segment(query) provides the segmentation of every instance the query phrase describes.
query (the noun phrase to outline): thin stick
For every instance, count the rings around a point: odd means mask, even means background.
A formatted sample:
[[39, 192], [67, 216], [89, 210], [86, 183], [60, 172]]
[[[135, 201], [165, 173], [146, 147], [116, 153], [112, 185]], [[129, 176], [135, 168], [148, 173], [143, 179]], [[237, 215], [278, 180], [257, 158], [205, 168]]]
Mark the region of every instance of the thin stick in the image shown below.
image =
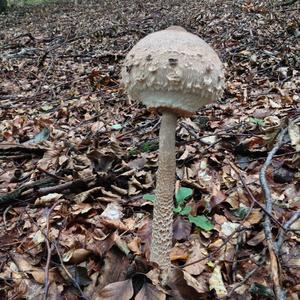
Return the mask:
[[[244, 276], [243, 280], [236, 284], [230, 291], [226, 297], [228, 298], [226, 299], [230, 298], [234, 291], [241, 286], [246, 282], [247, 282], [250, 277], [260, 268], [263, 263], [265, 263], [265, 258], [259, 262], [257, 266]], [[265, 254], [261, 254], [263, 255], [264, 258], [265, 256]], [[265, 253], [265, 250], [264, 251]]]
[[[252, 211], [255, 202], [253, 200], [251, 204], [251, 205], [247, 213], [247, 214], [237, 228], [228, 236], [224, 242], [211, 253], [203, 257], [202, 258], [184, 265], [179, 268], [182, 268], [195, 264], [211, 257], [222, 249], [233, 237], [236, 233], [241, 231], [244, 230], [242, 226], [249, 216]], [[246, 183], [242, 180], [242, 182], [245, 188], [250, 191], [248, 193], [254, 197], [251, 192], [248, 188]], [[234, 169], [234, 170], [238, 175], [241, 180], [242, 178], [243, 179], [239, 172], [236, 166]], [[233, 163], [229, 161], [230, 165], [234, 165]]]
[[54, 246], [58, 255], [61, 265], [67, 275], [72, 282], [74, 286], [78, 289], [81, 295], [81, 298], [84, 300], [88, 300], [88, 299], [83, 292], [80, 286], [77, 282], [72, 276], [69, 271], [64, 264], [61, 254], [56, 243], [54, 243]]
[[49, 210], [47, 216], [47, 223], [45, 239], [47, 248], [47, 257], [45, 269], [45, 286], [44, 290], [45, 290], [43, 299], [46, 300], [47, 300], [48, 296], [49, 289], [50, 285], [49, 280], [49, 270], [51, 257], [52, 253], [52, 249], [49, 241], [49, 237], [50, 221], [50, 216], [55, 207], [59, 204], [60, 204], [67, 201], [64, 200], [60, 200], [52, 205], [52, 206]]
[[285, 230], [288, 230], [291, 225], [300, 218], [300, 209], [298, 209], [284, 225], [284, 230], [280, 230], [277, 240], [275, 244], [277, 253], [278, 256], [284, 240], [284, 239]]
[[240, 173], [237, 167], [230, 161], [229, 162], [230, 165], [237, 174], [245, 189], [250, 197], [252, 201], [253, 202], [261, 208], [278, 226], [283, 229], [283, 225], [277, 220], [273, 217], [271, 213], [269, 213], [263, 205], [258, 202], [249, 188], [244, 180], [244, 179]]

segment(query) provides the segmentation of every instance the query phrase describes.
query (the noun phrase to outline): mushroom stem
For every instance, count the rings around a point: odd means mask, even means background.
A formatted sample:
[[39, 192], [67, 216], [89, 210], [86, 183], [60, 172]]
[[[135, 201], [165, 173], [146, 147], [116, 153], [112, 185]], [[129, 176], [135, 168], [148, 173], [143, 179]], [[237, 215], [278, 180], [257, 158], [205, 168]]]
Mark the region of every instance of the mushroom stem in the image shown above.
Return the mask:
[[156, 182], [156, 200], [154, 206], [152, 232], [152, 238], [150, 260], [157, 263], [163, 272], [163, 278], [167, 276], [171, 265], [170, 256], [170, 250], [172, 246], [173, 224], [173, 209], [174, 205], [173, 201], [175, 182], [176, 163], [175, 142], [175, 134], [177, 119], [177, 115], [169, 111], [163, 111], [159, 136], [159, 157], [158, 170]]

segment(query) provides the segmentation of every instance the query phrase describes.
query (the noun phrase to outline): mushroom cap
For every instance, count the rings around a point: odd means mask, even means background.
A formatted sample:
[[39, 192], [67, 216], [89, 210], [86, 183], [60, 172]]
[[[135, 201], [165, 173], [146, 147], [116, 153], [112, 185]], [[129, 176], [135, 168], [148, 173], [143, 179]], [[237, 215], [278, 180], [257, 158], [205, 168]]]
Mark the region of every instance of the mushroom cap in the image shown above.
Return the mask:
[[190, 115], [202, 106], [215, 100], [222, 95], [224, 83], [224, 74], [222, 64], [216, 52], [205, 42], [197, 36], [188, 32], [184, 28], [177, 26], [172, 26], [164, 30], [162, 30], [148, 35], [142, 39], [130, 50], [125, 59], [121, 73], [122, 77], [122, 83], [128, 93], [130, 99], [143, 102], [148, 108], [157, 109], [162, 108], [171, 110], [180, 115]]

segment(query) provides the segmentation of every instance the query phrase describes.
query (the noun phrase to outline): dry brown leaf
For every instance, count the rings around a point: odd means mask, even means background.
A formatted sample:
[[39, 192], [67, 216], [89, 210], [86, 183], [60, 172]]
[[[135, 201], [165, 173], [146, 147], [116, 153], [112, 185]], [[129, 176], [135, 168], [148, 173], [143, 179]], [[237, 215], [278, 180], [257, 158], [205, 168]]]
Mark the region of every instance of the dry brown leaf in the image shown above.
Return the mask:
[[137, 255], [140, 255], [141, 253], [141, 248], [140, 250], [141, 244], [140, 246], [141, 242], [141, 241], [139, 237], [134, 237], [128, 244], [128, 248], [134, 253]]
[[57, 201], [63, 197], [63, 194], [55, 193], [51, 193], [44, 196], [40, 196], [42, 197], [37, 198], [34, 204], [37, 205], [45, 205], [50, 204], [55, 201]]
[[68, 262], [74, 264], [79, 264], [86, 260], [90, 254], [92, 252], [89, 250], [87, 250], [83, 248], [77, 248], [79, 249], [69, 250], [69, 251], [64, 253], [63, 256], [63, 260], [64, 262]]
[[188, 250], [184, 248], [179, 246], [176, 246], [172, 248], [170, 252], [170, 257], [171, 261], [175, 261], [180, 260], [185, 261], [187, 260], [189, 256], [188, 254]]
[[203, 259], [208, 254], [205, 246], [201, 244], [200, 240], [198, 239], [194, 239], [191, 243], [192, 245], [190, 251], [191, 252], [188, 259], [185, 264], [187, 264], [201, 260], [198, 262], [183, 268], [185, 271], [192, 275], [197, 275], [201, 274], [206, 267], [206, 263], [208, 262], [208, 259]]
[[133, 295], [134, 292], [131, 279], [126, 279], [128, 280], [116, 282], [109, 284], [102, 289], [97, 295], [95, 299], [96, 300], [130, 300]]
[[158, 290], [151, 284], [146, 282], [141, 289], [137, 295], [136, 294], [135, 300], [165, 300], [166, 298], [166, 294]]
[[177, 216], [173, 224], [173, 238], [178, 241], [181, 240], [187, 240], [191, 232], [191, 230], [192, 226], [190, 222], [184, 218], [180, 216]]
[[221, 271], [221, 267], [220, 266], [216, 266], [214, 269], [212, 274], [209, 280], [209, 286], [210, 290], [215, 290], [218, 297], [225, 297], [227, 294], [227, 290], [224, 284], [222, 277]]

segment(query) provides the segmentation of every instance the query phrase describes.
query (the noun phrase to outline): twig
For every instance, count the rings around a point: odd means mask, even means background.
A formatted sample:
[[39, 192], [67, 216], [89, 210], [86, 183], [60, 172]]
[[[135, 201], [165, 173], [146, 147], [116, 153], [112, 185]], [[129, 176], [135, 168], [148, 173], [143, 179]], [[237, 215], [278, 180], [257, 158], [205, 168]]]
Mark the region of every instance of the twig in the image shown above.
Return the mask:
[[[249, 216], [252, 211], [255, 202], [253, 200], [251, 204], [251, 205], [246, 215], [243, 219], [242, 221], [236, 229], [228, 236], [224, 242], [211, 253], [203, 257], [202, 258], [187, 264], [185, 264], [179, 268], [182, 268], [195, 264], [204, 260], [208, 258], [210, 258], [225, 246], [237, 232], [244, 230], [242, 226]], [[236, 169], [234, 169], [237, 174], [240, 175], [239, 172], [236, 167]], [[248, 187], [247, 186], [246, 183], [243, 181], [244, 186]], [[241, 176], [240, 177], [241, 179]]]
[[49, 286], [50, 286], [49, 281], [49, 271], [52, 249], [50, 245], [49, 238], [50, 220], [50, 216], [55, 207], [60, 204], [67, 201], [63, 200], [60, 200], [52, 205], [52, 206], [49, 210], [47, 216], [47, 224], [45, 238], [47, 249], [47, 257], [45, 269], [45, 287], [44, 289], [45, 291], [43, 299], [45, 300], [48, 298]]
[[264, 212], [267, 215], [281, 228], [283, 229], [283, 225], [277, 220], [272, 216], [272, 214], [268, 212], [264, 206], [258, 202], [249, 188], [244, 180], [244, 179], [240, 173], [238, 169], [235, 165], [235, 164], [230, 161], [229, 162], [229, 163], [232, 168], [237, 174], [245, 189], [250, 197], [252, 201], [253, 202], [261, 208]]
[[[261, 260], [255, 268], [245, 275], [245, 276], [242, 281], [241, 281], [234, 286], [227, 295], [226, 298], [226, 299], [230, 298], [234, 291], [241, 286], [246, 282], [247, 282], [250, 277], [251, 279], [251, 277], [265, 262], [265, 258]], [[263, 257], [265, 257], [264, 253], [262, 256]]]
[[186, 267], [200, 262], [204, 260], [209, 259], [215, 254], [219, 252], [233, 237], [237, 232], [244, 230], [244, 228], [242, 228], [242, 224], [240, 224], [225, 240], [221, 245], [217, 247], [214, 251], [199, 259], [183, 265], [178, 268], [182, 269]]
[[266, 240], [269, 252], [270, 258], [270, 268], [271, 276], [273, 281], [275, 294], [277, 300], [285, 300], [285, 293], [281, 286], [279, 273], [280, 269], [279, 263], [276, 255], [273, 243], [271, 219], [269, 215], [272, 213], [273, 201], [270, 188], [269, 188], [266, 177], [266, 173], [267, 169], [271, 163], [273, 157], [279, 149], [283, 143], [284, 136], [287, 132], [287, 128], [281, 130], [276, 143], [273, 148], [269, 153], [266, 160], [261, 169], [259, 175], [260, 182], [261, 184], [265, 199], [265, 211], [269, 212], [265, 215], [264, 228]]
[[81, 298], [84, 300], [88, 300], [88, 299], [83, 292], [81, 288], [77, 282], [72, 276], [68, 270], [65, 266], [61, 255], [56, 243], [54, 243], [54, 247], [55, 247], [57, 253], [60, 260], [61, 265], [65, 272], [72, 282], [74, 286], [78, 289], [81, 295]]
[[155, 123], [153, 127], [151, 128], [150, 132], [153, 132], [160, 124], [160, 118], [159, 120], [155, 119], [149, 123], [142, 125], [140, 125], [121, 134], [116, 137], [117, 139], [121, 139], [125, 136], [132, 133], [140, 130], [146, 127], [148, 127], [152, 125], [154, 123]]
[[235, 249], [233, 259], [231, 270], [231, 279], [234, 283], [236, 279], [236, 273], [238, 265], [238, 260], [236, 258], [240, 248], [243, 243], [242, 235], [240, 234], [239, 233], [237, 240], [237, 244], [236, 242]]
[[[72, 181], [68, 182], [53, 186], [47, 187], [42, 187], [37, 190], [37, 192], [39, 196], [46, 195], [52, 193], [59, 193], [64, 191], [68, 189], [76, 188], [79, 184], [87, 184], [97, 178], [95, 176], [91, 176], [84, 179], [79, 179]], [[26, 196], [28, 197], [35, 191], [29, 190], [22, 194], [22, 196]]]
[[59, 181], [60, 180], [65, 180], [65, 178], [58, 176], [47, 171], [42, 168], [37, 166], [36, 168], [41, 172], [47, 174], [48, 176], [53, 178]]
[[203, 153], [205, 153], [210, 149], [214, 147], [214, 146], [222, 141], [222, 138], [221, 138], [217, 140], [208, 146], [204, 149]]
[[3, 214], [3, 221], [5, 229], [6, 231], [7, 229], [7, 221], [6, 216], [8, 212], [12, 207], [10, 204], [4, 211]]
[[[277, 238], [277, 240], [274, 246], [277, 253], [278, 256], [280, 254], [280, 250], [282, 246], [284, 239], [284, 235], [286, 230], [288, 230], [291, 225], [299, 218], [300, 218], [300, 210], [299, 208], [285, 224], [284, 223], [283, 230], [280, 230], [279, 234]], [[300, 121], [300, 116], [293, 121], [295, 123]]]
[[[279, 234], [277, 238], [277, 240], [275, 244], [275, 248], [278, 256], [280, 254], [280, 250], [283, 243], [285, 231], [284, 230], [280, 230]], [[291, 225], [297, 220], [300, 218], [300, 209], [298, 209], [284, 225], [285, 226], [283, 226], [285, 230], [288, 230]]]
[[35, 98], [39, 93], [41, 89], [43, 84], [44, 84], [47, 79], [47, 76], [50, 70], [51, 70], [54, 63], [53, 57], [51, 55], [51, 62], [48, 67], [41, 82], [40, 83], [34, 95]]
[[275, 7], [279, 7], [282, 6], [280, 7], [292, 5], [293, 4], [299, 1], [297, 0], [291, 0], [284, 2], [284, 1], [275, 5]]

